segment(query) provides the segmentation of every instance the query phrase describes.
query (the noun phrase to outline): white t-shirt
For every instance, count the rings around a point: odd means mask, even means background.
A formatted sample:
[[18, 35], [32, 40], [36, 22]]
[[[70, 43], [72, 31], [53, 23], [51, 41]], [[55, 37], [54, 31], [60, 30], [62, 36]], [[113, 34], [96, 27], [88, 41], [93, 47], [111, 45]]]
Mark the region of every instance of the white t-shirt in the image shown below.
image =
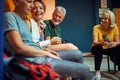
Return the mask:
[[[32, 17], [30, 20], [32, 31], [31, 32], [33, 40], [34, 43], [38, 43], [39, 42], [41, 48], [43, 48], [51, 44], [50, 41], [51, 40], [40, 41], [40, 36], [38, 26], [34, 19]], [[45, 27], [45, 24], [44, 25]]]

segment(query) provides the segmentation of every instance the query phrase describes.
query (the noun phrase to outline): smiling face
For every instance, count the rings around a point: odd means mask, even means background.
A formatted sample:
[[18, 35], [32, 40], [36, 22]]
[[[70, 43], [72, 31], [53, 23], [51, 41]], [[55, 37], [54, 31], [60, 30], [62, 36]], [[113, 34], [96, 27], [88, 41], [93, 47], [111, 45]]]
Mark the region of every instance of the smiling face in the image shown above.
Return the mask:
[[101, 25], [104, 26], [110, 26], [111, 22], [110, 24], [110, 17], [108, 13], [103, 13], [101, 19]]
[[52, 16], [53, 18], [52, 17], [52, 22], [55, 26], [62, 22], [64, 18], [64, 13], [63, 12], [59, 10], [60, 11], [56, 10], [55, 10]]
[[34, 3], [34, 7], [31, 12], [33, 17], [36, 21], [39, 21], [43, 16], [45, 12], [45, 9], [42, 3], [38, 1], [35, 1]]

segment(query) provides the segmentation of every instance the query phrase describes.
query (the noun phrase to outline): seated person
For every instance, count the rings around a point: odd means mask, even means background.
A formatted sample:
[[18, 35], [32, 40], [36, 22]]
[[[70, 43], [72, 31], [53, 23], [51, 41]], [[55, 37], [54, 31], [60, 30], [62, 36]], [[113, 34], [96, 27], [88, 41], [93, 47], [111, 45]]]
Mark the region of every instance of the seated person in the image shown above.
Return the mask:
[[[41, 36], [39, 33], [42, 33], [44, 28], [42, 28], [46, 26], [45, 25], [42, 21], [41, 18], [43, 17], [45, 10], [44, 4], [42, 2], [40, 3], [39, 1], [39, 4], [36, 0], [34, 3], [34, 7], [31, 12], [32, 12], [32, 18], [29, 20], [25, 20], [26, 22], [29, 26], [33, 39], [34, 43], [38, 44], [39, 42], [39, 46], [46, 50], [46, 47], [48, 51], [48, 48], [50, 52], [51, 51], [53, 50], [58, 52], [60, 57], [63, 59], [71, 60], [77, 62], [83, 63], [83, 59], [81, 51], [80, 52], [77, 48], [77, 50], [74, 48], [73, 50], [72, 46], [71, 46], [68, 44], [61, 44], [61, 40], [58, 40], [61, 38], [55, 37], [50, 40], [46, 40], [42, 41], [39, 40], [42, 35], [43, 37], [43, 33]], [[55, 50], [57, 46], [59, 48], [60, 48], [59, 50]], [[51, 40], [52, 45], [48, 44], [46, 44], [50, 42]], [[41, 7], [40, 8], [40, 9], [37, 8]], [[40, 13], [42, 14], [39, 14]], [[66, 49], [67, 48], [69, 49]]]
[[93, 31], [93, 40], [92, 47], [91, 51], [94, 56], [95, 60], [95, 74], [96, 80], [100, 80], [101, 79], [100, 68], [102, 60], [102, 56], [103, 54], [108, 55], [112, 57], [112, 56], [116, 57], [116, 59], [118, 62], [118, 72], [116, 74], [120, 79], [120, 54], [117, 53], [120, 53], [120, 47], [119, 34], [118, 27], [116, 25], [115, 20], [115, 16], [112, 11], [108, 10], [107, 10], [103, 12], [101, 18], [101, 23], [99, 24], [94, 26]]
[[[61, 6], [57, 6], [54, 11], [52, 15], [52, 20], [48, 20], [44, 21], [47, 26], [46, 26], [44, 30], [45, 40], [47, 40], [51, 39], [55, 37], [59, 37], [61, 40], [61, 35], [60, 37], [61, 33], [61, 30], [59, 26], [59, 22], [60, 24], [63, 20], [66, 14], [66, 12], [65, 8]], [[51, 46], [52, 45], [46, 46], [50, 49], [55, 50], [78, 50], [78, 48], [74, 45], [71, 43], [66, 43], [64, 44], [60, 44], [56, 46], [57, 45]]]
[[[35, 0], [13, 0], [15, 5], [15, 9], [14, 12], [6, 12], [4, 15], [4, 38], [5, 38], [4, 42], [4, 46], [7, 51], [14, 54], [15, 57], [19, 58], [23, 58], [33, 63], [40, 64], [49, 64], [52, 68], [55, 71], [60, 74], [63, 78], [69, 76], [76, 77], [80, 79], [81, 80], [91, 80], [90, 70], [89, 69], [87, 65], [81, 63], [71, 62], [73, 61], [62, 60], [57, 53], [54, 53], [43, 50], [33, 42], [32, 36], [29, 27], [28, 29], [28, 25], [24, 22], [24, 17], [30, 13], [32, 8], [34, 7], [33, 5], [33, 1]], [[40, 0], [36, 0], [38, 1]]]
[[[41, 14], [39, 14], [40, 10], [33, 9], [32, 12], [32, 18], [30, 19], [30, 23], [28, 20], [27, 22], [30, 27], [31, 25], [31, 30], [30, 30], [32, 34], [33, 40], [34, 42], [38, 44], [41, 48], [47, 47], [55, 51], [66, 50], [78, 50], [78, 48], [72, 44], [71, 43], [61, 44], [61, 38], [57, 37], [53, 37], [52, 39], [43, 41], [44, 40], [43, 37], [44, 33], [43, 35], [43, 31], [46, 26], [46, 25], [41, 19], [43, 16], [45, 11], [44, 7], [42, 11], [41, 9]], [[39, 13], [38, 14], [38, 15], [35, 14]]]
[[66, 9], [65, 8], [61, 6], [57, 6], [54, 11], [52, 15], [52, 19], [51, 20], [47, 20], [43, 21], [45, 22], [47, 26], [44, 31], [45, 39], [50, 39], [54, 37], [61, 37], [61, 31], [60, 24], [63, 20], [65, 17], [66, 13]]

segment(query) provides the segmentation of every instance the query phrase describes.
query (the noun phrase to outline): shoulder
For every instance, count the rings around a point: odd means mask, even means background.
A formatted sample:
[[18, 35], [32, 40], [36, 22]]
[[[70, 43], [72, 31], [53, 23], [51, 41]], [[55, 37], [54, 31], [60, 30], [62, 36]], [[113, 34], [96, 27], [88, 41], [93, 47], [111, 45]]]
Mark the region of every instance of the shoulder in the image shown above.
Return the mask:
[[11, 23], [15, 21], [15, 14], [12, 12], [8, 12], [4, 13], [4, 22], [7, 23]]
[[97, 26], [96, 24], [93, 28], [94, 33], [95, 31], [99, 32], [97, 31], [101, 31], [101, 28], [99, 23]]
[[50, 24], [50, 20], [46, 20], [44, 21], [46, 24]]
[[5, 18], [9, 18], [13, 17], [13, 13], [11, 12], [6, 12], [5, 14], [4, 12], [4, 18], [7, 19]]
[[17, 16], [12, 12], [8, 12], [4, 13], [4, 19], [5, 23], [6, 21], [10, 22], [14, 22], [17, 18]]
[[112, 29], [118, 29], [118, 26], [117, 25], [113, 27], [109, 27]]
[[100, 24], [96, 25], [92, 28], [96, 29], [99, 29], [100, 28]]
[[117, 24], [114, 28], [117, 29], [118, 29], [118, 28]]
[[4, 13], [4, 16], [7, 17], [13, 17], [14, 15], [14, 13], [12, 12], [8, 12]]
[[29, 18], [31, 19], [29, 20], [31, 24], [37, 24], [35, 20], [33, 18]]
[[17, 16], [12, 12], [7, 12], [3, 15], [5, 15], [4, 18], [4, 23], [5, 21], [4, 26], [5, 31], [12, 30], [18, 30], [18, 26], [17, 22], [21, 21], [19, 20], [17, 20]]
[[38, 29], [38, 26], [36, 21], [32, 18], [30, 19], [28, 24], [30, 25], [28, 26], [33, 28], [31, 29], [37, 31], [34, 29]]
[[9, 15], [13, 14], [13, 12], [5, 12], [4, 15]]
[[100, 24], [98, 24], [94, 26], [96, 28], [100, 27]]

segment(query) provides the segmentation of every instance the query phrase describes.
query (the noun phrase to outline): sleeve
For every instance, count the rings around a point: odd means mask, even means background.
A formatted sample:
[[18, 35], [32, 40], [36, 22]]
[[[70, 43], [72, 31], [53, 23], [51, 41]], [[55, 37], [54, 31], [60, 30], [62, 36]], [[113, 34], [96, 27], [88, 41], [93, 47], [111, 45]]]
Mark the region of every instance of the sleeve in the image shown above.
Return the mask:
[[18, 30], [17, 23], [15, 17], [13, 15], [13, 13], [12, 15], [9, 11], [8, 13], [5, 13], [4, 16], [4, 34], [6, 31], [13, 30]]
[[97, 26], [94, 26], [93, 29], [93, 35], [97, 35], [98, 34], [98, 30]]

